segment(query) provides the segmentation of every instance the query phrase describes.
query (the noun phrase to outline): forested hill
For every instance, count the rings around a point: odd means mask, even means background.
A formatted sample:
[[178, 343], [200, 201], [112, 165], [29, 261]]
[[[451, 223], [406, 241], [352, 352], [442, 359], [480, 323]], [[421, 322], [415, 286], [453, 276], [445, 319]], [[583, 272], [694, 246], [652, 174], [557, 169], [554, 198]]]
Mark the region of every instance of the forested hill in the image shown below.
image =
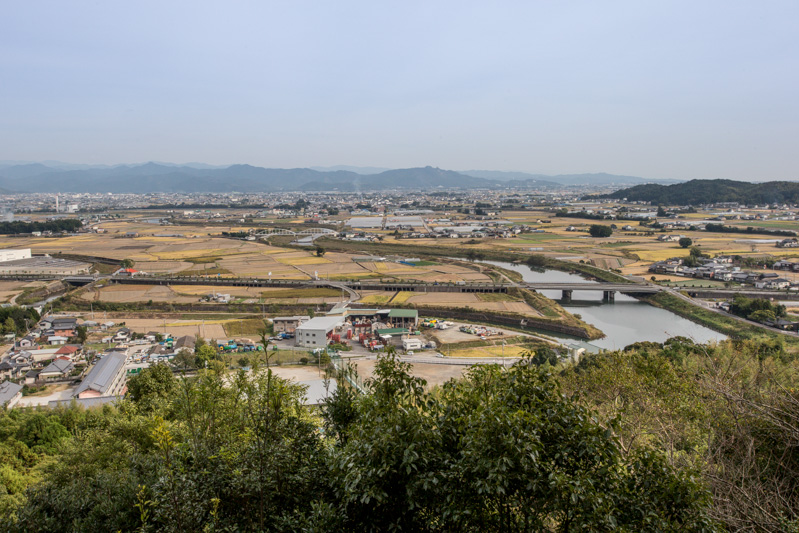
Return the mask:
[[626, 199], [630, 201], [645, 201], [660, 205], [695, 205], [728, 202], [736, 202], [744, 204], [799, 203], [799, 182], [789, 182], [781, 181], [758, 183], [753, 183], [729, 180], [692, 180], [687, 182], [667, 186], [655, 184], [638, 185], [600, 196], [600, 198]]

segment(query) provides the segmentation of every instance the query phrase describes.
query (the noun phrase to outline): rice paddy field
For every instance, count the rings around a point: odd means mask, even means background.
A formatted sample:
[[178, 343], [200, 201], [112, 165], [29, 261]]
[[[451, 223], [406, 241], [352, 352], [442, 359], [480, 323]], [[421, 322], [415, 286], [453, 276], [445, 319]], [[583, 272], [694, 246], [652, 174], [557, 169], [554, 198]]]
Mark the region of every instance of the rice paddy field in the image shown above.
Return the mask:
[[[52, 237], [18, 237], [0, 236], [0, 246], [8, 248], [31, 248], [33, 253], [68, 254], [135, 260], [135, 268], [151, 274], [168, 275], [239, 277], [270, 277], [274, 279], [299, 279], [362, 280], [377, 279], [437, 282], [490, 282], [491, 278], [472, 265], [426, 260], [413, 266], [394, 262], [355, 262], [352, 257], [369, 252], [338, 253], [330, 251], [321, 257], [316, 256], [313, 249], [303, 250], [283, 248], [260, 241], [246, 241], [220, 237], [222, 231], [238, 231], [257, 226], [248, 224], [212, 225], [178, 224], [164, 227], [151, 222], [165, 214], [140, 210], [130, 212], [128, 219], [105, 221], [91, 225], [104, 228], [108, 233]], [[523, 233], [508, 239], [448, 239], [443, 244], [463, 249], [505, 251], [524, 254], [537, 253], [564, 260], [587, 262], [603, 268], [620, 270], [625, 274], [649, 277], [646, 270], [652, 262], [687, 255], [688, 251], [675, 243], [656, 241], [660, 232], [647, 230], [634, 221], [593, 220], [555, 216], [550, 209], [523, 211], [503, 211], [501, 217], [512, 223], [527, 225], [543, 233]], [[728, 253], [746, 256], [769, 254], [779, 257], [798, 257], [799, 250], [778, 250], [766, 235], [726, 234], [684, 230], [675, 230], [669, 233], [686, 235], [704, 252], [710, 254]], [[377, 230], [385, 243], [430, 248], [433, 255], [443, 242], [439, 239], [397, 239], [390, 231]], [[799, 221], [755, 221], [729, 220], [724, 223], [744, 227], [799, 230]], [[587, 232], [591, 224], [618, 225], [611, 238], [592, 239]], [[706, 220], [714, 213], [704, 212], [684, 215], [686, 220]], [[394, 296], [394, 302], [425, 303], [410, 295]], [[279, 221], [281, 225], [303, 223], [303, 219]], [[109, 298], [141, 297], [116, 293]], [[153, 291], [153, 299], [166, 298], [164, 294]], [[139, 232], [136, 238], [123, 237], [127, 232]], [[0, 288], [0, 300], [11, 298]], [[228, 209], [231, 219], [238, 212]], [[632, 226], [631, 230], [620, 230], [625, 225]], [[178, 298], [186, 292], [177, 290]], [[242, 298], [256, 295], [242, 294]]]
[[11, 281], [0, 281], [0, 303], [8, 303], [13, 298], [29, 288], [34, 288], [42, 285], [41, 282]]
[[208, 339], [223, 339], [227, 337], [224, 325], [229, 321], [179, 320], [181, 319], [156, 319], [126, 318], [124, 321], [126, 327], [137, 333], [142, 333], [155, 332], [163, 334], [167, 333], [177, 337], [189, 335], [198, 336]]
[[99, 301], [115, 303], [136, 303], [149, 302], [196, 303], [204, 296], [216, 293], [230, 294], [234, 299], [250, 303], [275, 304], [319, 304], [334, 303], [342, 300], [342, 292], [336, 289], [324, 288], [271, 288], [266, 291], [262, 288], [192, 285], [137, 285], [111, 284], [106, 286], [85, 290], [79, 297], [86, 301]]
[[[406, 291], [393, 292], [379, 291], [364, 291], [358, 303], [374, 305], [390, 306], [402, 303], [421, 308], [426, 306], [462, 308], [469, 307], [478, 310], [501, 312], [511, 312], [533, 317], [542, 317], [542, 313], [532, 307], [524, 301], [517, 300], [508, 295], [487, 295], [475, 293], [447, 293], [443, 292], [429, 293], [421, 293]], [[486, 296], [495, 296], [499, 298], [486, 298]]]
[[146, 273], [163, 275], [176, 274], [191, 276], [256, 277], [279, 279], [311, 279], [315, 277], [334, 280], [384, 279], [439, 281], [491, 281], [485, 274], [460, 266], [426, 262], [413, 266], [391, 262], [365, 263], [354, 262], [352, 254], [330, 252], [321, 257], [316, 256], [313, 250], [299, 250], [283, 248], [256, 241], [246, 241], [210, 236], [202, 231], [207, 229], [219, 234], [220, 228], [205, 228], [172, 226], [169, 231], [184, 236], [166, 237], [141, 233], [135, 238], [122, 237], [125, 233], [135, 231], [154, 231], [153, 227], [124, 222], [102, 224], [110, 230], [108, 234], [85, 234], [49, 238], [43, 237], [12, 238], [0, 236], [0, 247], [15, 248], [30, 248], [34, 254], [69, 254], [94, 257], [103, 257], [117, 260], [132, 259], [136, 268]]

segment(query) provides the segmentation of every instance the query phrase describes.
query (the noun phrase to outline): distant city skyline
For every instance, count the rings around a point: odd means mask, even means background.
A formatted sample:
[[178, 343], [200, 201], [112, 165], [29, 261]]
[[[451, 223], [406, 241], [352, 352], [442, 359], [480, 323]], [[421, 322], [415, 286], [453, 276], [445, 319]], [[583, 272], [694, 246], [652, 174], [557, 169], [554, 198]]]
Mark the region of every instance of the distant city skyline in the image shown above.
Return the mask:
[[733, 1], [646, 3], [627, 1], [551, 3], [407, 2], [400, 3], [212, 2], [63, 3], [52, 1], [7, 4], [0, 22], [0, 160], [57, 160], [75, 164], [138, 164], [150, 161], [197, 162], [218, 166], [245, 164], [273, 168], [350, 166], [396, 168], [431, 166], [455, 170], [498, 170], [550, 175], [604, 172], [655, 179], [798, 180], [799, 170], [799, 4], [787, 0], [764, 3]]

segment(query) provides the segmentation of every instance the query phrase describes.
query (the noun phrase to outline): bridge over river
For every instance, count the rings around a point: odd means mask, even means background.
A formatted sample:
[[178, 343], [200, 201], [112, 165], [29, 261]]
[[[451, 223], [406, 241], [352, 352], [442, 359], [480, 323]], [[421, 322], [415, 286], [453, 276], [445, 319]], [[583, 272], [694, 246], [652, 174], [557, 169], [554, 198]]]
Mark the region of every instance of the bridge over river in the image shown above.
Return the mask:
[[384, 291], [482, 293], [505, 293], [514, 288], [524, 288], [537, 291], [548, 290], [560, 290], [564, 300], [570, 300], [574, 291], [602, 291], [606, 301], [613, 301], [616, 292], [631, 294], [653, 294], [668, 289], [655, 285], [628, 283], [590, 282], [580, 283], [573, 282], [559, 283], [495, 283], [451, 282], [447, 283], [431, 282], [361, 281], [331, 280], [295, 280], [283, 279], [277, 280], [257, 278], [188, 277], [184, 276], [112, 276], [107, 278], [112, 282], [124, 284], [196, 285], [206, 285], [240, 287], [291, 287], [296, 288], [320, 286], [330, 286], [347, 291], [352, 299], [357, 297], [357, 293], [367, 290]]

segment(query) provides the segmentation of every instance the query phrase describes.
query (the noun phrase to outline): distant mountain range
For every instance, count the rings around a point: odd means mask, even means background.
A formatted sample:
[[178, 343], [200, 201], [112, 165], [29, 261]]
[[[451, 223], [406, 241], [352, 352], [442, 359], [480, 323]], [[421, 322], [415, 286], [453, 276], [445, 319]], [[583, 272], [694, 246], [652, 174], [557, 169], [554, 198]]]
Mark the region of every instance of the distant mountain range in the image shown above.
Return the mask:
[[644, 201], [659, 205], [695, 205], [732, 202], [748, 205], [782, 203], [799, 204], [799, 183], [782, 181], [755, 183], [727, 180], [692, 180], [687, 182], [665, 186], [658, 184], [649, 184], [639, 185], [599, 196], [601, 198], [626, 199], [630, 201]]
[[90, 192], [131, 193], [174, 192], [178, 193], [318, 191], [363, 192], [396, 189], [423, 190], [465, 188], [508, 188], [542, 190], [556, 189], [572, 185], [609, 185], [647, 182], [642, 178], [604, 174], [585, 174], [554, 177], [521, 173], [486, 171], [459, 172], [431, 167], [386, 170], [375, 167], [346, 167], [274, 169], [243, 165], [216, 167], [199, 163], [180, 165], [153, 162], [137, 165], [97, 166], [68, 164], [55, 162], [39, 163], [0, 162], [0, 190], [7, 192]]
[[481, 170], [467, 170], [460, 173], [476, 177], [504, 181], [514, 181], [541, 180], [552, 182], [562, 185], [627, 185], [657, 182], [658, 183], [677, 183], [681, 180], [667, 179], [648, 179], [632, 176], [616, 175], [604, 173], [571, 174], [563, 175], [554, 175], [532, 174], [521, 172], [516, 172]]

